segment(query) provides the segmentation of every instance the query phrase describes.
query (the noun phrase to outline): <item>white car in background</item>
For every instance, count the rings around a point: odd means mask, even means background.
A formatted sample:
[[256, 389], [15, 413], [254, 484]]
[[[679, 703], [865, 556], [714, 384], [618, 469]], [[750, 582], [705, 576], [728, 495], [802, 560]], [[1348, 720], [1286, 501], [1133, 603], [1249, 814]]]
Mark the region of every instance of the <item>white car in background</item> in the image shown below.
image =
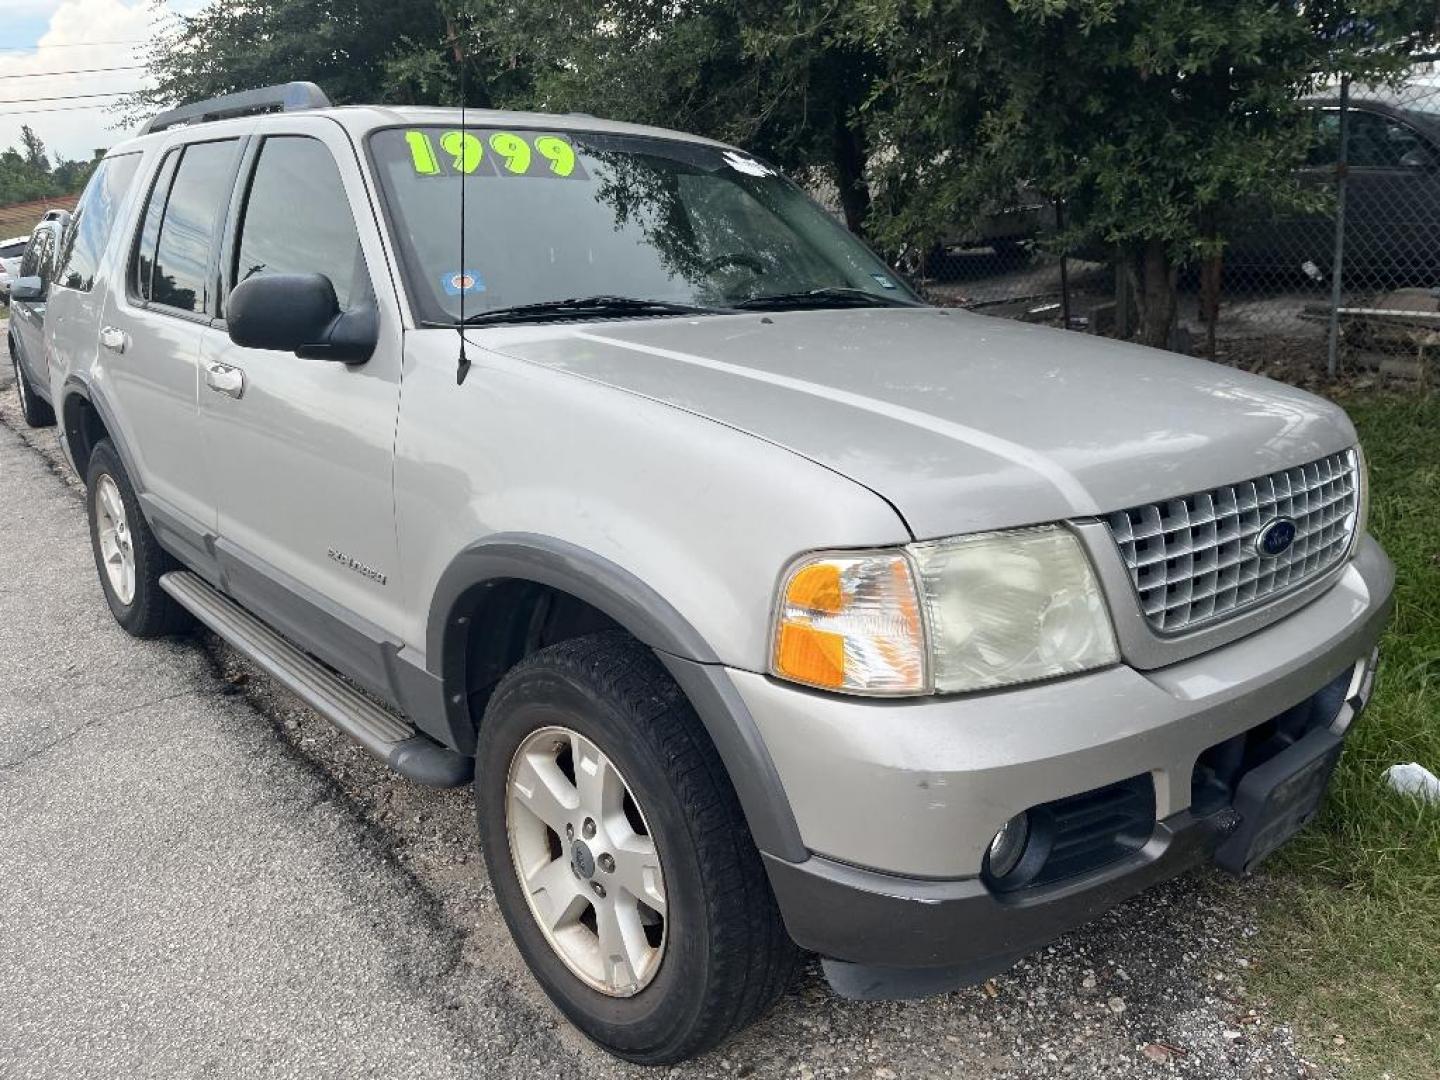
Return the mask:
[[8, 297], [11, 280], [18, 275], [20, 262], [29, 240], [29, 236], [19, 236], [0, 241], [0, 297]]

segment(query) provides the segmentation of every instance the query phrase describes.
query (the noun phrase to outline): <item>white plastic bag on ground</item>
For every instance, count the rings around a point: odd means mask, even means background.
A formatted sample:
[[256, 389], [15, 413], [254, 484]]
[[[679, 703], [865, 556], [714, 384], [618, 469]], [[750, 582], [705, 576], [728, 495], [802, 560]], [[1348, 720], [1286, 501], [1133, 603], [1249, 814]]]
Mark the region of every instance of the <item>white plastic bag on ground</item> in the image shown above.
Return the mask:
[[1421, 765], [1413, 762], [1391, 766], [1385, 771], [1384, 778], [1395, 791], [1417, 797], [1429, 802], [1440, 802], [1440, 778]]

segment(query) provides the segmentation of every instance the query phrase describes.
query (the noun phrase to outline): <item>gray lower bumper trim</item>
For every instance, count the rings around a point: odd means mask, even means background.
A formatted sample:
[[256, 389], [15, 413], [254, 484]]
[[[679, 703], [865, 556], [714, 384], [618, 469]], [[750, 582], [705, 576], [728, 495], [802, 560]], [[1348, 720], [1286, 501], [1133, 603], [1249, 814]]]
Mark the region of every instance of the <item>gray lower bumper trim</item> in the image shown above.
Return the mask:
[[[842, 864], [816, 856], [796, 865], [766, 856], [769, 876], [790, 933], [802, 948], [854, 965], [883, 969], [936, 969], [932, 979], [951, 988], [1004, 969], [1008, 963], [1151, 886], [1209, 858], [1221, 840], [1239, 825], [1238, 815], [1227, 809], [1197, 820], [1187, 809], [1157, 824], [1151, 839], [1138, 852], [1097, 872], [1049, 887], [1003, 895], [991, 892], [979, 879], [932, 881], [899, 878]], [[845, 972], [853, 985], [885, 983], [885, 971]], [[861, 996], [914, 996], [870, 992]]]

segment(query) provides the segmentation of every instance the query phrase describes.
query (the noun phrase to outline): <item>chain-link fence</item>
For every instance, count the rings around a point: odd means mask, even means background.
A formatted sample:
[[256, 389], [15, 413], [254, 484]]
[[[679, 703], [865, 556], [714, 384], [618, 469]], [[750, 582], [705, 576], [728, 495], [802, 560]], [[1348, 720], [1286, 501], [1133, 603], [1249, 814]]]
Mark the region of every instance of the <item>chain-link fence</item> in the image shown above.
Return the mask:
[[1440, 66], [1432, 62], [1417, 70], [1398, 92], [1348, 86], [1343, 108], [1336, 106], [1333, 124], [1339, 146], [1338, 192], [1335, 237], [1335, 285], [1328, 323], [1333, 365], [1376, 370], [1381, 377], [1415, 380], [1427, 385], [1440, 352]]
[[1063, 207], [1022, 190], [1010, 205], [995, 206], [969, 224], [958, 224], [926, 250], [904, 252], [905, 267], [932, 302], [948, 306], [960, 306], [987, 313], [1085, 329], [1091, 328], [1092, 308], [1111, 299], [1111, 271], [1104, 263], [1058, 256], [1050, 240], [1063, 220]]
[[[1179, 328], [1175, 347], [1246, 367], [1308, 367], [1320, 371], [1373, 371], [1381, 378], [1428, 382], [1440, 360], [1440, 62], [1420, 62], [1400, 89], [1342, 85], [1311, 100], [1315, 136], [1310, 154], [1295, 178], [1315, 208], [1281, 213], [1239, 206], [1217, 225], [1226, 242], [1223, 257], [1206, 266], [1184, 268], [1179, 277]], [[1064, 208], [1023, 197], [914, 257], [910, 267], [932, 302], [1105, 334], [1126, 333], [1132, 313], [1113, 263], [1056, 255], [1050, 241]]]

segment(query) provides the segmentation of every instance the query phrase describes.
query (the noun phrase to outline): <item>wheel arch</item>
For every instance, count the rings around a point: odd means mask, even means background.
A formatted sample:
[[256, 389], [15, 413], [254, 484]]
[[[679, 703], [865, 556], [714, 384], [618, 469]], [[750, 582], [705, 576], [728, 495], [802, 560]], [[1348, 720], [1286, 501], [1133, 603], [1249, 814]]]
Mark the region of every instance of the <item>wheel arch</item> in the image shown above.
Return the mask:
[[451, 729], [477, 724], [472, 711], [472, 632], [478, 622], [490, 630], [517, 631], [509, 605], [516, 603], [517, 585], [539, 588], [583, 605], [652, 649], [686, 695], [721, 758], [759, 850], [790, 862], [807, 856], [776, 769], [754, 721], [720, 661], [704, 637], [665, 598], [631, 572], [604, 557], [559, 538], [527, 533], [505, 533], [471, 544], [457, 554], [438, 581], [427, 620], [427, 668], [442, 683]]
[[145, 491], [142, 477], [135, 467], [135, 460], [120, 430], [114, 421], [114, 414], [103, 394], [88, 380], [72, 373], [62, 385], [60, 407], [57, 411], [62, 427], [63, 445], [72, 465], [83, 481], [87, 471], [90, 455], [95, 445], [103, 438], [108, 438], [115, 447], [137, 496]]

